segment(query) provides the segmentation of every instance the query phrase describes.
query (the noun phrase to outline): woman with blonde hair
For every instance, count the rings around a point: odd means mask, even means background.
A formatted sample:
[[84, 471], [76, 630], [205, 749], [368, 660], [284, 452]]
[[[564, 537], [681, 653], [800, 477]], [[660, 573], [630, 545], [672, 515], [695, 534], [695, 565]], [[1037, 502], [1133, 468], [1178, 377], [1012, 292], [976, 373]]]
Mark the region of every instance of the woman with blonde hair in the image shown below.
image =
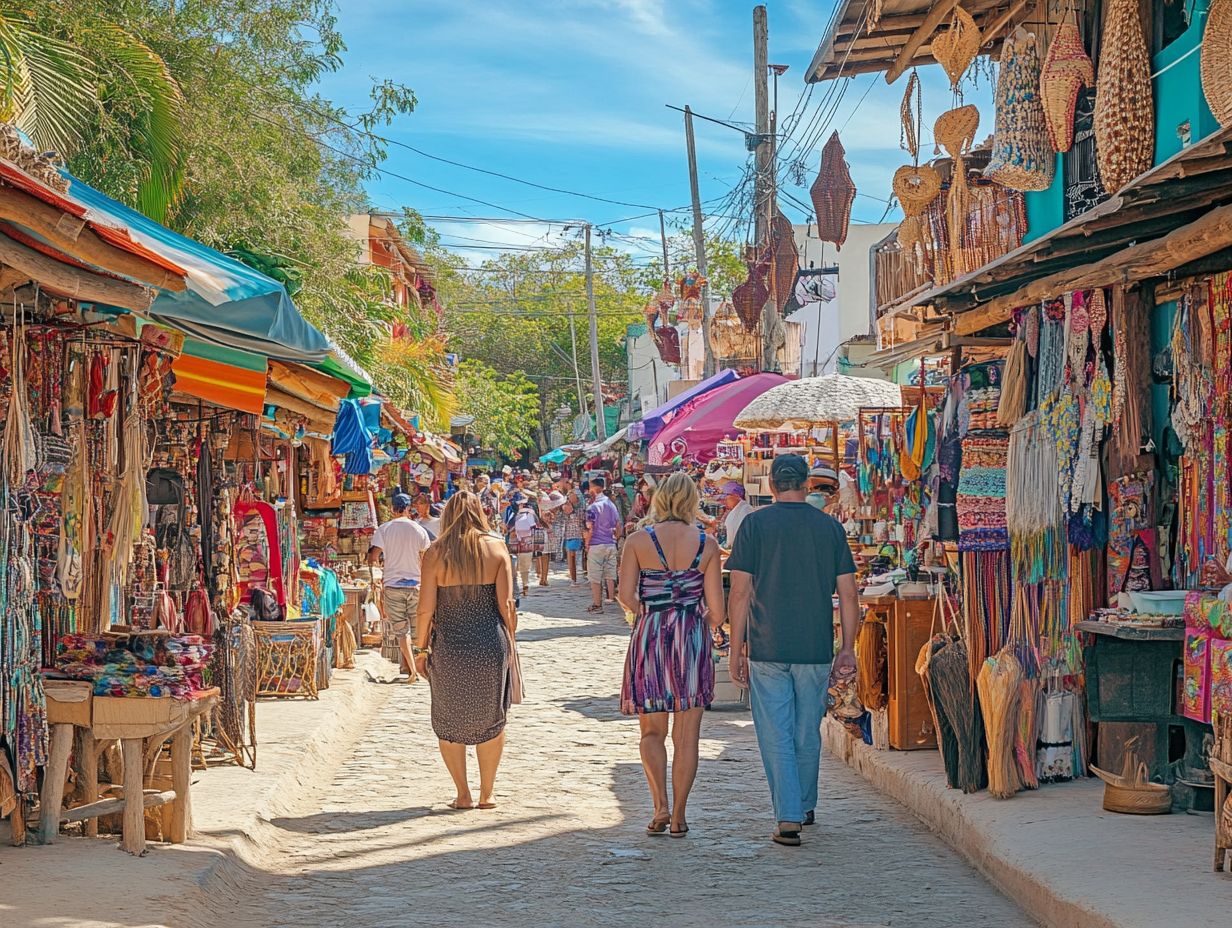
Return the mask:
[[[636, 614], [625, 666], [621, 697], [621, 713], [638, 716], [641, 728], [640, 754], [655, 810], [646, 833], [681, 838], [687, 835], [686, 804], [698, 768], [698, 748], [702, 715], [713, 699], [714, 675], [711, 648], [713, 633], [726, 619], [718, 544], [697, 527], [699, 493], [691, 477], [678, 471], [660, 483], [653, 496], [649, 525], [627, 538], [620, 574], [619, 599], [627, 611]], [[672, 797], [669, 805], [666, 739], [670, 729], [674, 749], [671, 774]]]
[[[517, 619], [510, 561], [505, 544], [492, 534], [478, 495], [464, 490], [453, 495], [445, 506], [437, 539], [424, 553], [417, 622], [416, 669], [427, 677], [431, 690], [431, 720], [445, 764], [458, 792], [449, 807], [458, 810], [495, 808], [492, 791], [503, 748], [506, 714], [512, 697], [511, 658]], [[475, 745], [480, 773], [479, 802], [473, 803], [467, 775], [466, 745]]]

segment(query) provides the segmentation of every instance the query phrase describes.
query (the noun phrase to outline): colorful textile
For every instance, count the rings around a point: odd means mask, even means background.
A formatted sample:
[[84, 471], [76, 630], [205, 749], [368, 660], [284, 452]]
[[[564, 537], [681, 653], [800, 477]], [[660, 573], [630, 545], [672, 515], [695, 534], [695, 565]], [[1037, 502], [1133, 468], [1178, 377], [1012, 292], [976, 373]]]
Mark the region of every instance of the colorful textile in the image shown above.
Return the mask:
[[1153, 508], [1151, 504], [1154, 476], [1150, 471], [1109, 483], [1110, 518], [1107, 554], [1108, 558], [1107, 579], [1109, 600], [1124, 590], [1147, 590], [1156, 588], [1157, 568], [1154, 556]]
[[1211, 713], [1224, 717], [1232, 715], [1232, 640], [1219, 638], [1210, 641], [1210, 669]]
[[621, 696], [621, 712], [627, 715], [682, 711], [709, 706], [713, 699], [714, 673], [710, 638], [703, 600], [703, 575], [699, 568], [706, 542], [705, 533], [699, 532], [698, 551], [690, 567], [683, 570], [671, 570], [652, 526], [647, 529], [658, 553], [663, 569], [641, 570], [639, 582], [640, 614], [634, 626], [627, 654]]
[[1184, 641], [1183, 656], [1183, 675], [1182, 714], [1186, 717], [1199, 722], [1209, 723], [1211, 715], [1211, 640], [1207, 633], [1188, 630]]
[[205, 688], [203, 674], [214, 646], [199, 636], [162, 637], [158, 636], [138, 636], [118, 642], [102, 637], [71, 634], [62, 636], [58, 648], [56, 668], [71, 678], [93, 680], [93, 695], [117, 697], [167, 697], [186, 699]]
[[1010, 440], [1006, 436], [976, 435], [972, 433], [962, 441], [962, 467], [959, 477], [956, 502], [959, 528], [959, 549], [966, 551], [991, 551], [1009, 549], [1009, 538], [1006, 521], [1006, 467]]

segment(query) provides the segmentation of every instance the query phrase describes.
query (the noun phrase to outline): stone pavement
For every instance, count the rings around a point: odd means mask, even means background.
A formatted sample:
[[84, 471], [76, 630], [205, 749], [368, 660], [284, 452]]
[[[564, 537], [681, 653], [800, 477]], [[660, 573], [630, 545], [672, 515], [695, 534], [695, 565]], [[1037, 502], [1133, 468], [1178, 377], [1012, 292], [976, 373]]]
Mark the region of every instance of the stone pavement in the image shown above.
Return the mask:
[[163, 903], [175, 928], [194, 925], [397, 928], [404, 926], [642, 926], [663, 920], [682, 926], [992, 926], [1014, 928], [1034, 923], [895, 802], [877, 794], [838, 760], [824, 760], [821, 816], [802, 849], [779, 848], [767, 839], [772, 823], [767, 792], [747, 711], [709, 712], [703, 726], [702, 763], [690, 808], [691, 834], [684, 841], [644, 836], [651, 810], [638, 758], [636, 723], [618, 714], [617, 701], [627, 629], [612, 606], [604, 617], [584, 616], [589, 594], [556, 578], [551, 588], [526, 597], [519, 639], [529, 701], [511, 711], [505, 760], [497, 783], [497, 811], [452, 812], [444, 806], [453, 794], [430, 730], [427, 686], [390, 686], [364, 735], [335, 767], [283, 807], [245, 848], [246, 863], [223, 868], [205, 888], [209, 907], [181, 893]]

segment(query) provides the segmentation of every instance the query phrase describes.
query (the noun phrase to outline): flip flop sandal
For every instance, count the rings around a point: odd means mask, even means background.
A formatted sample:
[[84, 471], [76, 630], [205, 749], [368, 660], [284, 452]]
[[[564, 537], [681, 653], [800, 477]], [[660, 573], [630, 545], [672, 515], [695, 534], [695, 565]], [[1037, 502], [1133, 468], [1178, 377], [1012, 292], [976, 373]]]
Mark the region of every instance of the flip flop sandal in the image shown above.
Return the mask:
[[454, 811], [468, 811], [472, 810], [476, 807], [472, 805], [465, 806], [463, 805], [458, 805], [456, 800], [447, 803], [447, 808]]
[[799, 830], [786, 830], [776, 827], [772, 835], [772, 840], [776, 843], [784, 846], [795, 847], [801, 846], [800, 834]]
[[475, 808], [482, 810], [492, 810], [498, 807], [495, 802], [479, 802]]
[[686, 837], [689, 831], [689, 826], [685, 824], [678, 830], [674, 828], [669, 830], [669, 834], [671, 838], [677, 839]]
[[588, 614], [603, 614], [603, 606], [598, 606], [592, 605], [586, 609]]
[[668, 829], [670, 822], [670, 816], [661, 818], [655, 817], [646, 828], [647, 835], [652, 836], [662, 836], [668, 833]]

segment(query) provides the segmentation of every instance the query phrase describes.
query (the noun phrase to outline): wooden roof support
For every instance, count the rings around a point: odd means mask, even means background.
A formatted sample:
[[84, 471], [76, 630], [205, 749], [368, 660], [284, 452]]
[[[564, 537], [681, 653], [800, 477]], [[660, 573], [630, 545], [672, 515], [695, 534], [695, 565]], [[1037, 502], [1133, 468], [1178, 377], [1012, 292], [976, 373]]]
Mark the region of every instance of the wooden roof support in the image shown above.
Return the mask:
[[959, 0], [935, 0], [923, 21], [910, 36], [900, 51], [893, 65], [887, 70], [885, 78], [887, 84], [892, 84], [909, 68], [919, 49], [929, 41], [939, 26], [958, 4]]
[[184, 278], [139, 256], [114, 247], [104, 241], [81, 220], [23, 192], [10, 187], [0, 186], [0, 219], [27, 227], [61, 251], [83, 262], [161, 289], [178, 292], [186, 289]]
[[1232, 245], [1232, 203], [1212, 210], [1200, 218], [1162, 237], [1134, 245], [1099, 261], [1042, 277], [1005, 296], [999, 297], [978, 308], [956, 316], [954, 331], [959, 335], [970, 335], [1008, 319], [1015, 308], [1074, 290], [1117, 283], [1128, 283], [1164, 274], [1182, 265], [1199, 259]]
[[1017, 0], [1017, 2], [1010, 6], [1004, 13], [981, 30], [981, 48], [986, 48], [996, 40], [1001, 32], [1032, 0]]
[[0, 235], [0, 262], [21, 272], [27, 278], [50, 290], [81, 301], [100, 303], [140, 313], [148, 311], [156, 295], [153, 290], [125, 281], [101, 276], [57, 261], [4, 235]]

